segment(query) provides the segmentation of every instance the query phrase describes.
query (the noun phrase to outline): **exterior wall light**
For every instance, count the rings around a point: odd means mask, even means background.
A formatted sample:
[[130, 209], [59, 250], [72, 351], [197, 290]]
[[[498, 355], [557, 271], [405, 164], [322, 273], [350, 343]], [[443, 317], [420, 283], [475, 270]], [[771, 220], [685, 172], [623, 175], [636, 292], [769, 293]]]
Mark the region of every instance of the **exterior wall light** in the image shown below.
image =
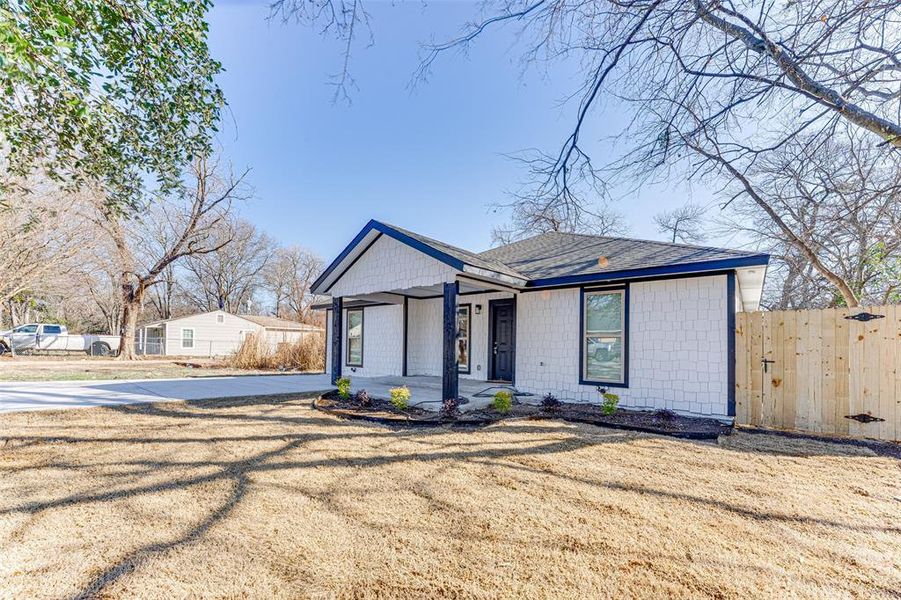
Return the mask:
[[475, 307], [475, 314], [481, 314], [482, 310], [482, 305], [480, 304], [476, 304]]

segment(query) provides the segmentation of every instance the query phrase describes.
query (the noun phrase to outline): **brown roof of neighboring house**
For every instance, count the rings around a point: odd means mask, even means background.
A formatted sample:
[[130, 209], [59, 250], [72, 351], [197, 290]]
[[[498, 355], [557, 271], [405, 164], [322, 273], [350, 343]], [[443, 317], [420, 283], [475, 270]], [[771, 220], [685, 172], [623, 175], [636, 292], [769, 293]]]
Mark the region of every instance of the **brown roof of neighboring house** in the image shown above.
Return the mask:
[[281, 318], [268, 316], [248, 315], [242, 314], [236, 316], [255, 323], [267, 329], [293, 330], [296, 331], [322, 331], [322, 328], [317, 326]]

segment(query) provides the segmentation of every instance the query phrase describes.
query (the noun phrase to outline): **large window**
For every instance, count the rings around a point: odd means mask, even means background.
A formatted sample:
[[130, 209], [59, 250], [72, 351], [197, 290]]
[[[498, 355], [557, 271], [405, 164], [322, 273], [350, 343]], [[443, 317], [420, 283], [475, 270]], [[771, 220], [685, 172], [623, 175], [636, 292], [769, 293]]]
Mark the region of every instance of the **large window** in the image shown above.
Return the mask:
[[582, 379], [584, 383], [619, 386], [627, 386], [627, 288], [614, 289], [588, 290], [583, 291], [582, 340]]
[[347, 310], [347, 336], [346, 365], [351, 366], [363, 367], [363, 328], [364, 313], [362, 309]]
[[469, 374], [470, 370], [471, 306], [469, 303], [458, 306], [457, 313], [457, 340], [456, 357], [459, 372]]

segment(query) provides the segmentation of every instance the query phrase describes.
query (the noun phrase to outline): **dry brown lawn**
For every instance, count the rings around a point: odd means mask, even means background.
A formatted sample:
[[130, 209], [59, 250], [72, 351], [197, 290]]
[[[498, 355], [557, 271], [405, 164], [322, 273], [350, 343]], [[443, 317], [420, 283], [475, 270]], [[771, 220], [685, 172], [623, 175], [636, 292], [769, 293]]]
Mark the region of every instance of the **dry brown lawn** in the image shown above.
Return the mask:
[[0, 416], [0, 516], [0, 596], [12, 598], [123, 597], [135, 598], [526, 597], [897, 597], [901, 582], [901, 461], [874, 455], [869, 449], [741, 433], [713, 445], [549, 421], [512, 421], [476, 431], [400, 431], [339, 420], [310, 409], [306, 399], [283, 402], [163, 404]]

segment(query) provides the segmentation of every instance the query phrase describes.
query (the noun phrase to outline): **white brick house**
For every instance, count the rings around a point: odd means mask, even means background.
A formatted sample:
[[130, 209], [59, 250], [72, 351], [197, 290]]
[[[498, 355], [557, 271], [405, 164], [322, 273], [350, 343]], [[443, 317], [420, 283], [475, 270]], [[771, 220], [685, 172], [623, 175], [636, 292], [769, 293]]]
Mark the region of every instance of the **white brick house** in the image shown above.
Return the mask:
[[736, 311], [757, 309], [769, 257], [765, 254], [619, 238], [557, 233], [547, 233], [477, 254], [377, 221], [371, 220], [313, 284], [313, 293], [328, 295], [327, 361], [333, 377], [441, 376], [443, 397], [458, 396], [459, 378], [509, 382], [518, 390], [541, 396], [549, 392], [561, 399], [598, 403], [600, 387], [620, 394], [620, 405], [629, 408], [666, 408], [680, 413], [727, 418], [734, 416], [734, 315]]

